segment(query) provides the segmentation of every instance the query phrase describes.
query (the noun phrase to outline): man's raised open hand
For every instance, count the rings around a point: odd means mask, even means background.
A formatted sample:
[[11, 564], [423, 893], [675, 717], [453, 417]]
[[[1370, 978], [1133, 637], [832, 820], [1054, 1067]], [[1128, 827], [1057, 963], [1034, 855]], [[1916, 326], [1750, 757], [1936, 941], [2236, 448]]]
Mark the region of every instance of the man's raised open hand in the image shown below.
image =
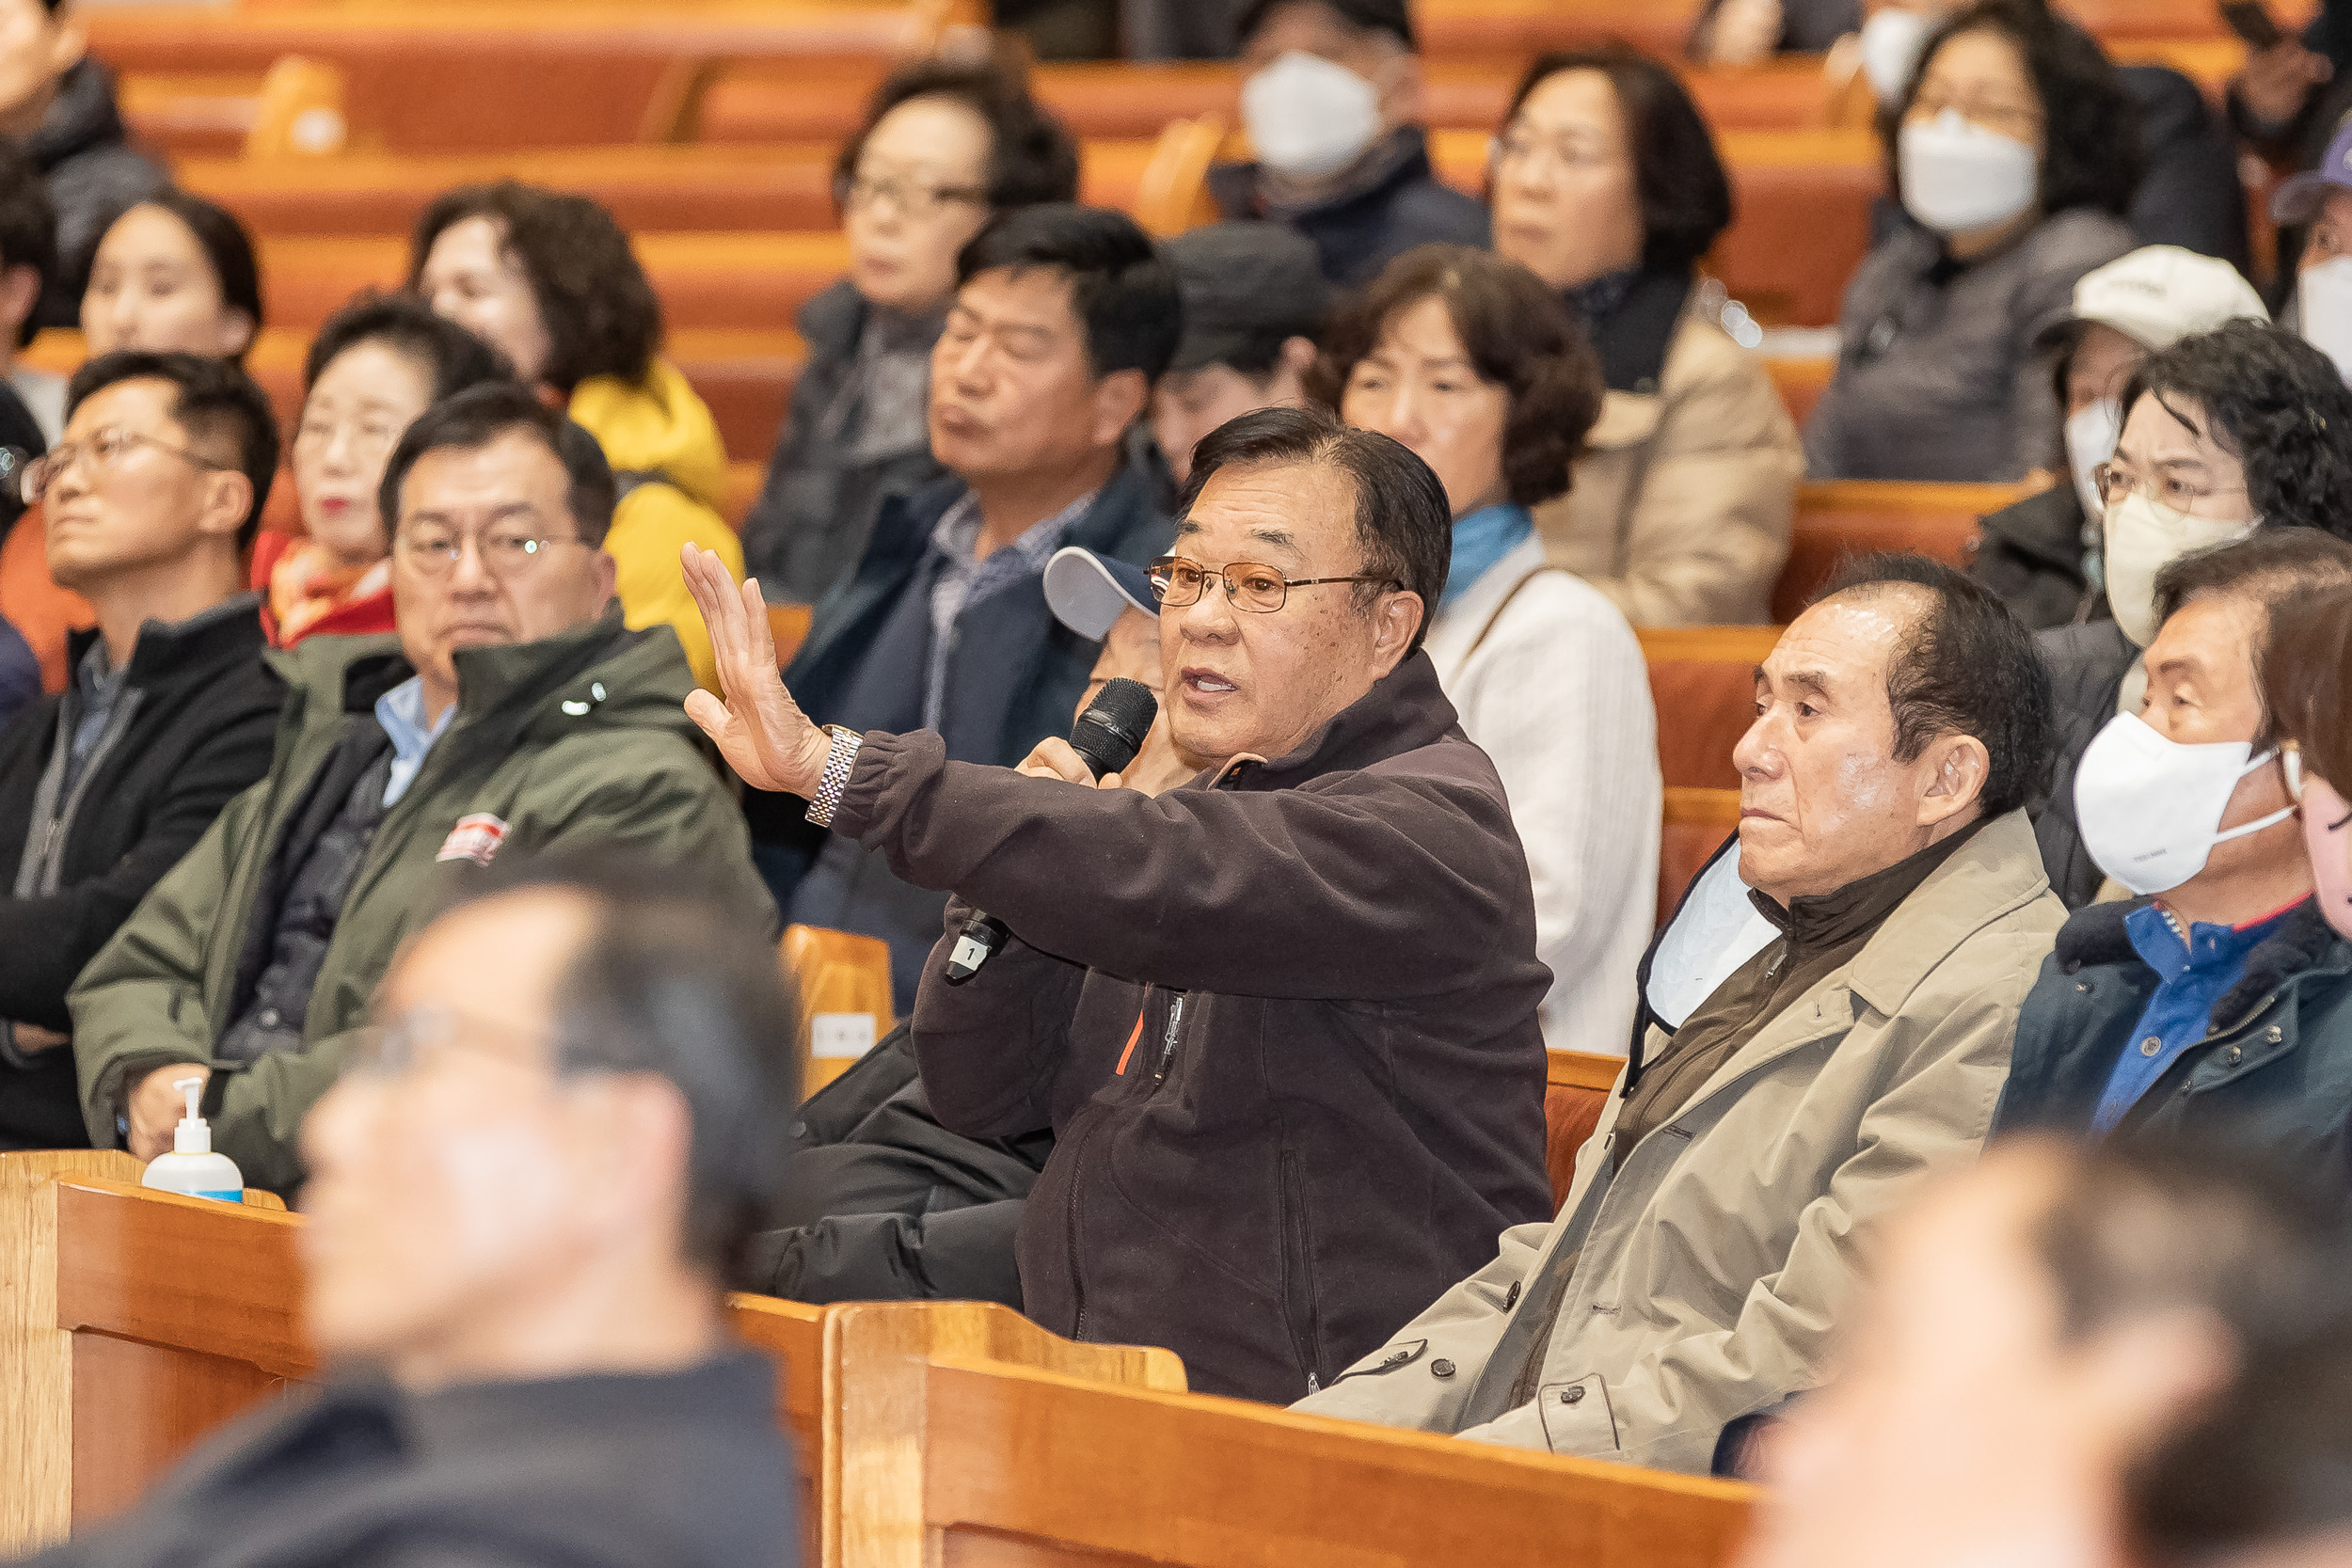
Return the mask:
[[753, 787], [809, 796], [818, 785], [831, 746], [827, 734], [809, 721], [784, 686], [766, 611], [755, 578], [738, 584], [715, 552], [683, 546], [682, 561], [687, 584], [705, 618], [724, 699], [699, 689], [688, 695], [685, 711], [717, 745], [734, 770]]

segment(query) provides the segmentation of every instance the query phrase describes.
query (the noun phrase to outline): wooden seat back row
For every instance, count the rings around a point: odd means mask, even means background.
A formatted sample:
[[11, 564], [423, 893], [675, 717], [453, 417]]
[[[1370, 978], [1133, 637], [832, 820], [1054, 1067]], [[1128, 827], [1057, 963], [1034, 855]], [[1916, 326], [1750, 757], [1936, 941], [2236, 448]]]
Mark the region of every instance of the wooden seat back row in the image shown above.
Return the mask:
[[[1000, 1306], [953, 1303], [857, 1304], [820, 1308], [739, 1295], [730, 1302], [735, 1331], [778, 1360], [782, 1421], [796, 1442], [812, 1563], [819, 1568], [1157, 1562], [1186, 1568], [1348, 1568], [1375, 1560], [1402, 1568], [1478, 1560], [1494, 1568], [1714, 1568], [1735, 1549], [1753, 1495], [1746, 1487], [1336, 1422], [1184, 1391], [1183, 1371], [1169, 1352], [1061, 1341]], [[127, 1155], [0, 1155], [0, 1255], [10, 1288], [0, 1295], [0, 1549], [24, 1549], [129, 1507], [188, 1448], [234, 1415], [280, 1398], [318, 1371], [300, 1331], [294, 1216], [143, 1191]]]
[[[408, 230], [434, 197], [457, 184], [506, 176], [589, 195], [611, 208], [634, 239], [673, 325], [785, 329], [801, 305], [842, 276], [847, 247], [833, 225], [831, 147], [815, 142], [765, 147], [659, 147], [456, 155], [354, 154], [323, 159], [192, 159], [181, 171], [186, 185], [237, 212], [260, 238], [267, 313], [273, 325], [312, 327], [360, 285], [385, 286], [404, 276]], [[1867, 249], [1870, 207], [1883, 185], [1876, 139], [1852, 132], [1750, 132], [1722, 137], [1740, 212], [1709, 258], [1708, 267], [1762, 325], [1824, 325], [1836, 321], [1844, 284]], [[1154, 140], [1089, 142], [1083, 165], [1082, 199], [1126, 211], [1153, 234], [1171, 235], [1216, 217], [1205, 179], [1213, 161], [1232, 150], [1224, 119], [1207, 116], [1170, 123]], [[1470, 193], [1484, 192], [1489, 139], [1484, 133], [1438, 132], [1431, 144], [1440, 177]]]

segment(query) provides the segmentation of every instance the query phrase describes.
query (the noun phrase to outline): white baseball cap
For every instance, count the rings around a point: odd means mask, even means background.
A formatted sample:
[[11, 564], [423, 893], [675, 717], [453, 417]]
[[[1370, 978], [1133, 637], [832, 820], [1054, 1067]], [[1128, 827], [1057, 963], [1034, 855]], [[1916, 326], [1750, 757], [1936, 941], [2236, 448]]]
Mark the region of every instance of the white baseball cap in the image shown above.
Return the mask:
[[2217, 328], [2232, 320], [2246, 318], [2268, 322], [2269, 312], [2249, 282], [2230, 263], [2177, 246], [2149, 245], [2082, 276], [2073, 291], [2072, 318], [2053, 327], [2044, 341], [2079, 329], [2081, 323], [2099, 323], [2122, 333], [2151, 351], [2166, 349], [2184, 338]]
[[1101, 641], [1126, 610], [1134, 609], [1156, 617], [1160, 608], [1144, 569], [1115, 558], [1103, 557], [1082, 547], [1065, 546], [1049, 558], [1041, 583], [1050, 609], [1062, 625], [1084, 639]]

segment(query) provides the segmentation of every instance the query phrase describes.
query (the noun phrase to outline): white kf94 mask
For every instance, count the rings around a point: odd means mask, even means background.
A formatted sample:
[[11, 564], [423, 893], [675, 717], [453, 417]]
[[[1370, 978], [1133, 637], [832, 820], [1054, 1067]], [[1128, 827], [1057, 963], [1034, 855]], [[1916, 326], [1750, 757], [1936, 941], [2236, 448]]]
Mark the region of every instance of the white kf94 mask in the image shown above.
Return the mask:
[[2249, 742], [2181, 743], [2162, 735], [2134, 714], [2111, 720], [2086, 751], [2076, 771], [2074, 793], [2077, 825], [2083, 843], [2101, 870], [2137, 895], [2169, 892], [2202, 871], [2215, 845], [2265, 830], [2294, 816], [2293, 806], [2224, 832], [2218, 828], [2239, 779], [2270, 762], [2275, 751], [2252, 757]]
[[1317, 179], [1342, 170], [1362, 154], [1381, 134], [1379, 96], [1375, 86], [1337, 63], [1297, 50], [1282, 55], [1245, 81], [1240, 100], [1243, 118], [1258, 158], [1269, 167], [1298, 179]]

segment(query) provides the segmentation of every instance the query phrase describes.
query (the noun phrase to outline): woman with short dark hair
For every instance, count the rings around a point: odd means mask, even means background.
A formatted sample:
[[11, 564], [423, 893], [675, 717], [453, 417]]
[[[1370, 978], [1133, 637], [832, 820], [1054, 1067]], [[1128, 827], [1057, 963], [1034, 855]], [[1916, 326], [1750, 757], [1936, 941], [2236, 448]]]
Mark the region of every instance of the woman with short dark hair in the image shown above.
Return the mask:
[[300, 536], [265, 529], [256, 537], [250, 581], [265, 594], [261, 615], [273, 646], [289, 648], [310, 634], [384, 634], [395, 630], [389, 574], [390, 521], [380, 515], [377, 489], [400, 435], [431, 404], [476, 384], [513, 377], [513, 369], [499, 350], [411, 295], [370, 295], [359, 297], [328, 319], [312, 341], [303, 370], [304, 400], [291, 444], [293, 487], [304, 530]]
[[1607, 388], [1600, 416], [1576, 465], [1576, 488], [1534, 512], [1553, 561], [1581, 575], [1639, 626], [1761, 622], [1769, 619], [1769, 596], [1787, 554], [1800, 460], [1796, 433], [1761, 362], [1720, 325], [1721, 293], [1699, 285], [1695, 266], [1732, 217], [1732, 192], [1704, 119], [1663, 64], [1623, 47], [1544, 55], [1522, 79], [1497, 139], [1489, 184], [1495, 250], [1566, 298], [1587, 325]]
[[1636, 997], [1633, 973], [1653, 929], [1661, 799], [1653, 711], [1642, 652], [1624, 616], [1603, 593], [1549, 564], [1529, 510], [1568, 491], [1572, 465], [1602, 403], [1599, 360], [1559, 298], [1527, 269], [1482, 251], [1429, 245], [1400, 255], [1332, 322], [1307, 390], [1351, 425], [1388, 436], [1413, 451], [1436, 474], [1454, 515], [1451, 564], [1423, 644], [1468, 734], [1494, 758], [1527, 856], [1535, 897], [1538, 954], [1556, 976], [1541, 1018], [1549, 1046], [1615, 1054], [1627, 1048]]
[[815, 602], [859, 560], [883, 500], [919, 489], [944, 472], [930, 455], [927, 423], [930, 357], [955, 286], [958, 253], [995, 213], [1076, 198], [1078, 150], [1067, 132], [1031, 98], [1023, 80], [999, 67], [925, 60], [898, 70], [878, 88], [860, 128], [843, 146], [836, 165], [835, 194], [850, 255], [849, 275], [803, 308], [796, 321], [808, 352], [757, 500], [744, 522], [746, 562], [771, 602]]
[[678, 561], [685, 545], [713, 550], [739, 568], [741, 546], [719, 510], [726, 499], [726, 455], [711, 412], [680, 372], [661, 355], [661, 306], [624, 231], [604, 208], [588, 198], [504, 181], [455, 189], [436, 199], [419, 220], [412, 241], [408, 285], [434, 308], [502, 352], [522, 380], [564, 399], [570, 418], [596, 436], [625, 492], [604, 547], [618, 562], [617, 596], [631, 629], [666, 624], [675, 630], [698, 682], [715, 690], [716, 672], [707, 629], [685, 587]]
[[1838, 366], [1806, 429], [1805, 454], [1810, 477], [1999, 483], [2058, 466], [2060, 416], [2038, 339], [2069, 314], [2074, 285], [2087, 273], [2133, 250], [2137, 241], [2124, 217], [2142, 172], [2138, 110], [2093, 40], [2036, 0], [1979, 0], [1933, 34], [1904, 92], [1882, 116], [1888, 181], [1906, 219], [1864, 260], [1845, 292]]
[[119, 350], [188, 353], [241, 363], [264, 321], [258, 267], [250, 237], [235, 216], [213, 202], [176, 188], [167, 188], [128, 206], [107, 224], [93, 254], [81, 303], [80, 321], [89, 359]]

